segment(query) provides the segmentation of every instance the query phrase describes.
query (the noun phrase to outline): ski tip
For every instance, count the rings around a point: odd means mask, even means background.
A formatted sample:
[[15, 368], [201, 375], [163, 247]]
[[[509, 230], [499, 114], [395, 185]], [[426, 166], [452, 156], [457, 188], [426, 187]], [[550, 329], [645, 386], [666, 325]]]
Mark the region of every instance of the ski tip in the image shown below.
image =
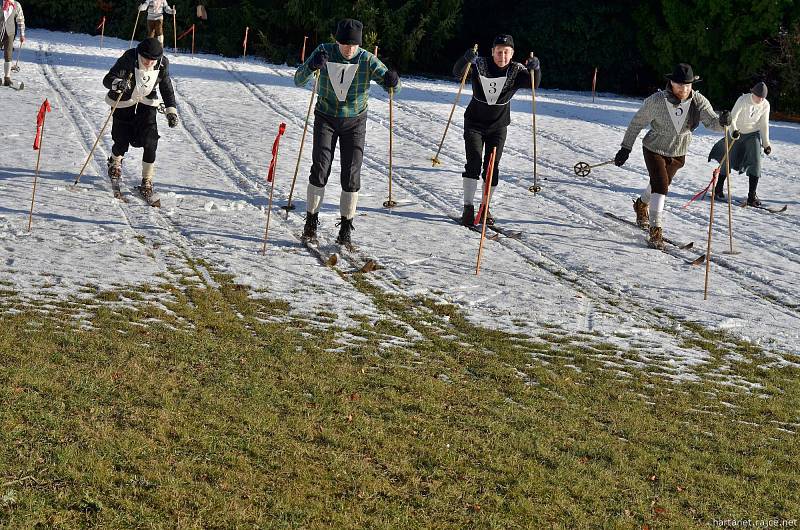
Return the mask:
[[331, 254], [326, 262], [326, 265], [329, 266], [333, 267], [337, 264], [339, 259], [338, 254], [334, 253], [335, 254]]

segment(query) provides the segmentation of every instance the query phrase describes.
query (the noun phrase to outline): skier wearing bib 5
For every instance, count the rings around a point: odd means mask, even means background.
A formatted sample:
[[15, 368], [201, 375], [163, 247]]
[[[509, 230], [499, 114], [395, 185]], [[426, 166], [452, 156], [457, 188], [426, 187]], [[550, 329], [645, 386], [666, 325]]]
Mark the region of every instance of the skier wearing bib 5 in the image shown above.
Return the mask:
[[[676, 173], [685, 164], [685, 157], [694, 130], [702, 123], [706, 128], [720, 132], [732, 123], [730, 111], [724, 111], [718, 116], [707, 99], [693, 88], [693, 83], [700, 81], [689, 64], [681, 63], [676, 65], [672, 73], [666, 76], [668, 83], [665, 89], [659, 91], [648, 97], [630, 122], [619, 150], [615, 156], [615, 164], [620, 167], [626, 162], [640, 131], [649, 125], [650, 129], [642, 140], [644, 157], [650, 182], [641, 195], [634, 203], [637, 224], [642, 228], [649, 229], [648, 247], [664, 250], [664, 244], [662, 231], [664, 206], [669, 186]], [[650, 211], [653, 215], [650, 223]]]
[[[499, 179], [499, 166], [510, 120], [510, 102], [517, 90], [523, 88], [531, 88], [531, 71], [537, 88], [541, 80], [540, 61], [535, 57], [528, 58], [525, 65], [513, 61], [514, 43], [512, 36], [503, 34], [494, 38], [491, 58], [477, 56], [476, 52], [470, 48], [455, 64], [452, 74], [460, 79], [468, 65], [472, 62], [471, 75], [473, 94], [464, 115], [464, 137], [466, 153], [466, 162], [463, 177], [464, 205], [461, 221], [464, 226], [472, 226], [475, 220], [474, 201], [479, 176], [486, 180], [489, 159], [493, 148], [497, 148], [491, 186], [497, 186]], [[495, 224], [489, 213], [488, 224]]]
[[147, 19], [148, 37], [156, 37], [163, 46], [163, 13], [170, 15], [176, 14], [176, 6], [170, 7], [165, 0], [144, 0], [139, 7], [139, 11], [147, 11]]
[[363, 26], [361, 22], [353, 19], [343, 19], [337, 26], [335, 38], [337, 42], [321, 44], [296, 71], [294, 81], [296, 86], [304, 86], [312, 76], [318, 75], [318, 99], [315, 107], [313, 137], [312, 164], [307, 191], [307, 213], [303, 236], [303, 240], [315, 240], [318, 226], [318, 214], [322, 204], [325, 188], [331, 171], [336, 143], [340, 142], [341, 178], [341, 188], [339, 233], [336, 240], [341, 245], [350, 245], [360, 186], [360, 177], [366, 133], [367, 105], [370, 81], [374, 81], [388, 91], [400, 92], [399, 73], [388, 69], [376, 56], [361, 48]]

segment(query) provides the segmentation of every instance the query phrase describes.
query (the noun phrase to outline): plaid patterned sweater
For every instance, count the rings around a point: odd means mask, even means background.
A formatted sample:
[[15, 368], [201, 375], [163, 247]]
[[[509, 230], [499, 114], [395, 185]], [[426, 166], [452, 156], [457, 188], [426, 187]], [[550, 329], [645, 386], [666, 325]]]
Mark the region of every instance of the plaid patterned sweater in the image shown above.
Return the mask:
[[[355, 117], [366, 111], [369, 92], [369, 81], [374, 81], [388, 91], [384, 84], [384, 78], [387, 68], [375, 55], [363, 49], [359, 48], [353, 58], [348, 60], [342, 56], [336, 43], [326, 43], [318, 46], [302, 65], [296, 71], [294, 81], [296, 86], [304, 86], [313, 78], [314, 74], [309, 65], [314, 55], [323, 50], [328, 54], [328, 61], [336, 63], [347, 63], [359, 65], [344, 102], [339, 101], [333, 89], [327, 68], [321, 69], [318, 90], [318, 97], [315, 109], [329, 116], [336, 117]], [[399, 82], [393, 90], [396, 95], [402, 87]]]
[[650, 151], [663, 156], [672, 157], [683, 156], [687, 153], [693, 130], [702, 122], [705, 127], [714, 131], [723, 132], [724, 128], [719, 124], [719, 118], [709, 101], [696, 90], [692, 90], [690, 97], [692, 101], [688, 112], [688, 116], [682, 126], [680, 132], [677, 132], [670, 116], [670, 109], [676, 107], [679, 102], [668, 89], [658, 91], [645, 99], [644, 103], [634, 116], [629, 125], [621, 145], [631, 151], [640, 131], [649, 125], [650, 129], [646, 134], [642, 142], [643, 146]]

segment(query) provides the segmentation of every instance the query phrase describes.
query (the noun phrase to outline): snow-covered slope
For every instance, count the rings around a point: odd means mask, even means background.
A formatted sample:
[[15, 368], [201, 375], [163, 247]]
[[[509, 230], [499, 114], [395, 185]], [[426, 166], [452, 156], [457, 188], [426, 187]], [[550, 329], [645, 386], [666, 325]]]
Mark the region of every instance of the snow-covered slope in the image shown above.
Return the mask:
[[[612, 158], [639, 100], [604, 96], [594, 103], [586, 95], [544, 90], [537, 93], [538, 171], [543, 191], [535, 196], [529, 192], [533, 170], [530, 93], [517, 94], [492, 212], [502, 227], [523, 232], [522, 238], [487, 241], [480, 276], [474, 274], [479, 235], [457, 226], [449, 217], [461, 212], [462, 112], [457, 110], [436, 169], [429, 163], [441, 137], [458, 86], [454, 83], [407, 78], [394, 106], [394, 198], [404, 206], [386, 211], [389, 107], [386, 93], [372, 86], [360, 205], [353, 236], [362, 257], [374, 257], [384, 268], [368, 276], [385, 291], [424, 295], [459, 304], [472, 319], [493, 327], [536, 334], [544, 323], [579, 332], [594, 332], [623, 347], [633, 346], [678, 369], [703, 361], [703, 354], [683, 348], [679, 331], [684, 320], [729, 330], [776, 353], [800, 351], [798, 210], [800, 125], [772, 123], [773, 155], [765, 160], [760, 196], [789, 204], [789, 210], [781, 215], [736, 207], [733, 218], [737, 255], [728, 255], [727, 207], [717, 204], [709, 301], [703, 301], [704, 268], [684, 264], [704, 252], [708, 222], [708, 201], [679, 208], [709, 181], [712, 165], [705, 160], [718, 135], [701, 131], [693, 141], [685, 168], [679, 172], [668, 199], [665, 234], [675, 240], [696, 242], [693, 250], [665, 254], [645, 248], [643, 233], [604, 216], [607, 210], [632, 219], [631, 201], [648, 180], [638, 147], [625, 167], [603, 166], [586, 177], [575, 177], [571, 167], [578, 161], [594, 163]], [[111, 149], [107, 131], [75, 192], [69, 189], [108, 113], [101, 78], [128, 43], [107, 39], [103, 50], [94, 37], [31, 30], [23, 54], [24, 91], [0, 90], [4, 126], [0, 132], [0, 279], [25, 297], [90, 296], [93, 289], [158, 282], [186, 268], [188, 258], [204, 260], [265, 296], [286, 300], [297, 314], [338, 313], [343, 325], [354, 315], [374, 315], [372, 302], [336, 271], [322, 266], [300, 243], [311, 146], [305, 146], [295, 191], [297, 210], [287, 218], [278, 205], [285, 204], [294, 171], [310, 90], [292, 85], [293, 68], [203, 55], [171, 55], [181, 127], [169, 130], [162, 119], [155, 181], [164, 208], [152, 209], [135, 200], [123, 205], [111, 197], [104, 161]], [[36, 152], [32, 151], [36, 111], [46, 97], [54, 107], [47, 119], [42, 165], [31, 234], [26, 229]], [[261, 255], [268, 189], [264, 180], [272, 143], [281, 121], [289, 126], [281, 145], [268, 251]], [[335, 236], [339, 193], [337, 157], [321, 216], [321, 233]], [[128, 189], [139, 181], [141, 150], [131, 150], [122, 167]], [[734, 194], [740, 199], [747, 191], [745, 177], [733, 175]]]

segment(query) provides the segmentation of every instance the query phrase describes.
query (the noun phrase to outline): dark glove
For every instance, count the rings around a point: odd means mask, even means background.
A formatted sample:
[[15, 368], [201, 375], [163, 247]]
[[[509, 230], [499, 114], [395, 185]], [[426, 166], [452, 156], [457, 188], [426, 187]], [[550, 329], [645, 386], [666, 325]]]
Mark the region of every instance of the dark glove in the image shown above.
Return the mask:
[[540, 69], [540, 62], [538, 58], [536, 57], [531, 57], [526, 61], [525, 66], [529, 72]]
[[309, 63], [309, 67], [312, 71], [316, 71], [322, 69], [326, 64], [328, 60], [328, 55], [326, 51], [322, 50], [314, 53]]
[[398, 85], [399, 81], [399, 75], [396, 70], [387, 70], [384, 76], [384, 84], [386, 88], [394, 88]]
[[175, 128], [178, 124], [178, 119], [177, 114], [171, 113], [170, 113], [166, 115], [166, 117], [168, 122], [168, 126], [171, 128]]
[[720, 113], [719, 118], [719, 122], [721, 126], [726, 127], [731, 125], [731, 115], [730, 111], [726, 110]]
[[772, 150], [771, 151], [771, 146], [765, 146], [763, 150], [765, 154], [766, 155], [770, 155]]
[[731, 133], [731, 137], [735, 140], [738, 140], [741, 136], [741, 135], [740, 131], [736, 130], [735, 130]]
[[464, 59], [469, 63], [473, 63], [473, 65], [475, 61], [478, 56], [477, 52], [472, 48], [471, 48], [464, 54]]
[[116, 78], [111, 81], [111, 89], [118, 93], [123, 93], [127, 91], [131, 90], [132, 86], [131, 85], [130, 79]]
[[626, 162], [629, 157], [631, 150], [622, 146], [613, 159], [616, 166], [622, 166]]

